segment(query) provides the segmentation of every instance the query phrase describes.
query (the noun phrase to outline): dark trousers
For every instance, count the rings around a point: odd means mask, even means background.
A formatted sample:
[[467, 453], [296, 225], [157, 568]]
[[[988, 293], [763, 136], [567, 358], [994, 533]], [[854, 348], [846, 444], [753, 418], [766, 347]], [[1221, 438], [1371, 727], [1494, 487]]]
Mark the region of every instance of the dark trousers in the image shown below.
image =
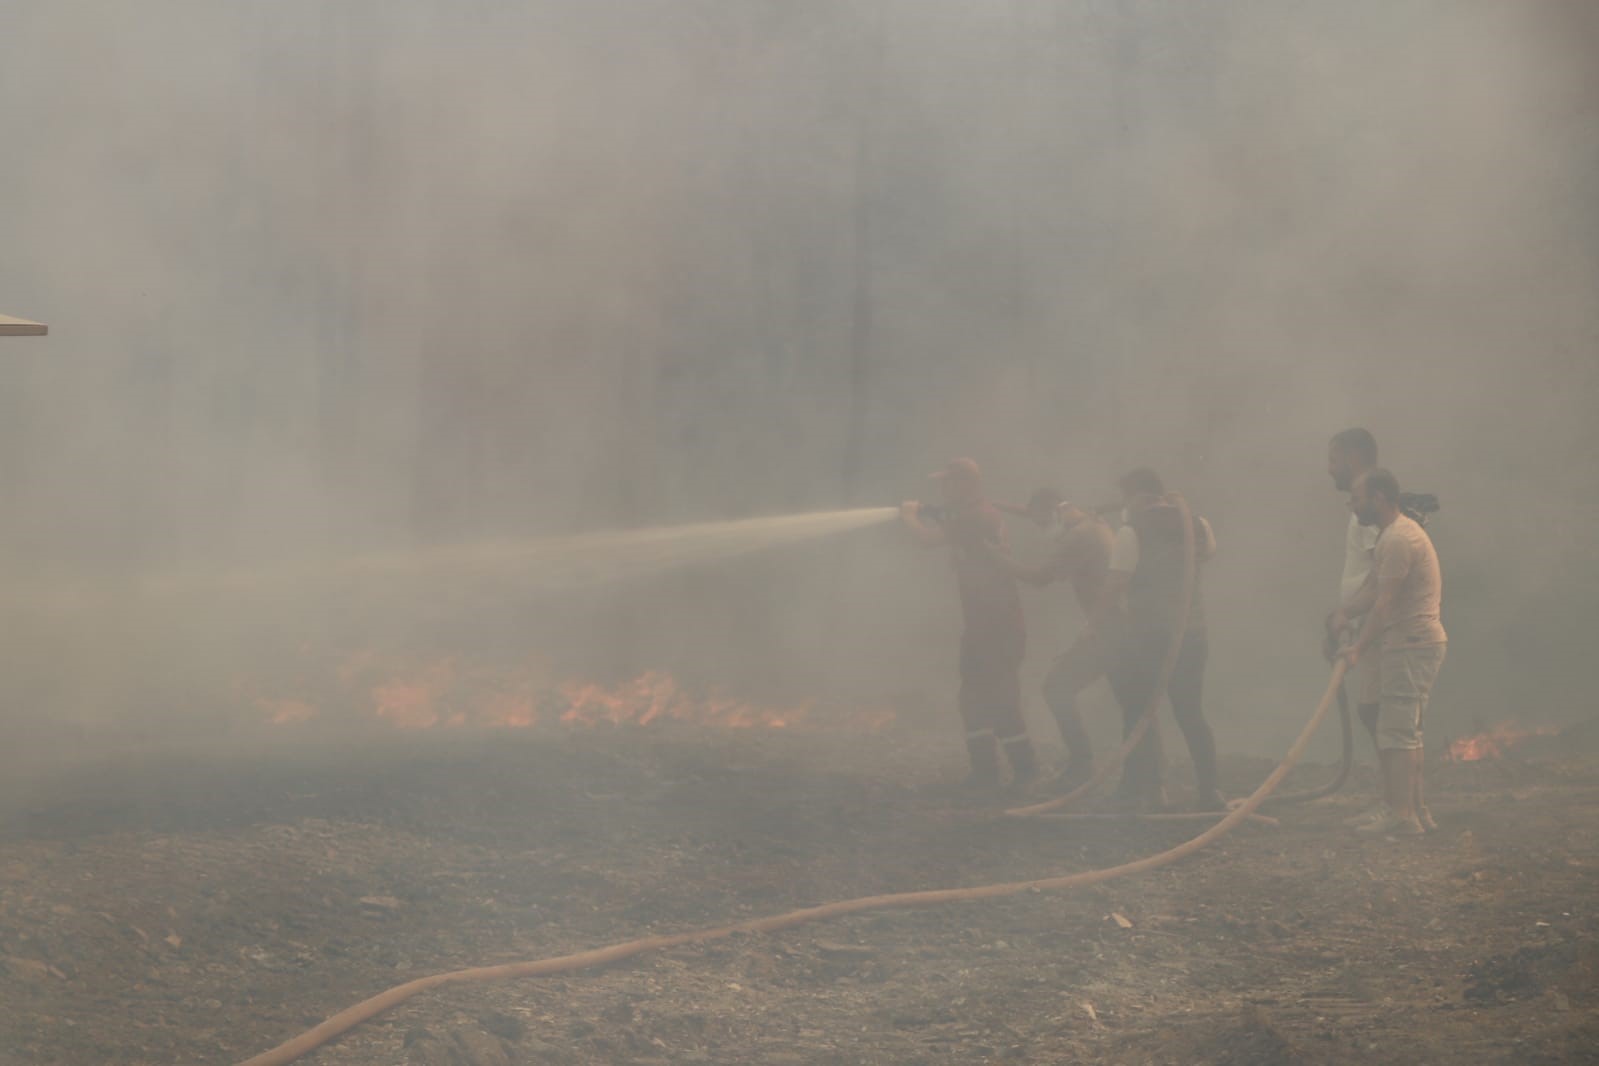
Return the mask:
[[1021, 702], [1020, 669], [1025, 653], [1025, 632], [1018, 630], [975, 631], [968, 629], [961, 640], [959, 709], [968, 734], [987, 732], [994, 734], [1001, 740], [1025, 734]]
[[1025, 631], [1019, 626], [968, 627], [961, 640], [959, 708], [966, 732], [966, 741], [975, 779], [996, 778], [998, 771], [997, 753], [1002, 746], [1019, 776], [1032, 776], [1033, 756], [1022, 713], [1020, 669], [1025, 653]]
[[1084, 633], [1065, 651], [1057, 657], [1043, 684], [1043, 694], [1068, 749], [1068, 770], [1086, 771], [1093, 763], [1093, 748], [1077, 703], [1079, 693], [1105, 675], [1106, 669], [1102, 641]]
[[[1168, 686], [1168, 697], [1194, 763], [1197, 786], [1202, 796], [1214, 790], [1218, 782], [1214, 737], [1202, 711], [1202, 688], [1208, 645], [1204, 632], [1189, 632], [1184, 638]], [[1135, 631], [1125, 637], [1114, 655], [1108, 677], [1122, 709], [1125, 738], [1148, 708], [1171, 637], [1168, 631]], [[1128, 799], [1157, 799], [1162, 786], [1163, 760], [1157, 719], [1127, 757], [1118, 793]]]

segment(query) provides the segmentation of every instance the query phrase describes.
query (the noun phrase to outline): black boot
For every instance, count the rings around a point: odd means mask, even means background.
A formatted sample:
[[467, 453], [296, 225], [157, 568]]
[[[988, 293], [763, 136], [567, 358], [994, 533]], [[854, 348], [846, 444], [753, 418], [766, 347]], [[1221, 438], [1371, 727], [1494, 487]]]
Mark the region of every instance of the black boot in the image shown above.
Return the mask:
[[1008, 738], [1004, 741], [1005, 752], [1012, 768], [1013, 785], [1018, 788], [1025, 788], [1032, 783], [1037, 776], [1037, 764], [1034, 749], [1029, 738], [1024, 734], [1019, 736]]
[[994, 734], [990, 731], [969, 733], [966, 740], [970, 766], [969, 774], [964, 783], [967, 787], [977, 789], [991, 789], [999, 784], [998, 750]]

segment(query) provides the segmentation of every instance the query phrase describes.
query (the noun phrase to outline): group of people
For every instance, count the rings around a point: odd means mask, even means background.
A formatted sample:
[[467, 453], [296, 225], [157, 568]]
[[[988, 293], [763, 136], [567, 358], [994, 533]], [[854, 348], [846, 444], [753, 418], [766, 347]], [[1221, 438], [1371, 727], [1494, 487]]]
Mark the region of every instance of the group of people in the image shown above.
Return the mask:
[[[963, 606], [959, 705], [970, 763], [967, 787], [982, 792], [1001, 786], [1001, 761], [1008, 762], [1014, 787], [1030, 790], [1075, 788], [1090, 776], [1095, 756], [1078, 705], [1079, 694], [1104, 676], [1121, 707], [1125, 738], [1155, 701], [1172, 655], [1165, 691], [1195, 767], [1197, 811], [1224, 811], [1213, 733], [1204, 715], [1202, 693], [1208, 646], [1202, 574], [1216, 550], [1215, 531], [1145, 467], [1120, 477], [1120, 520], [1115, 528], [1099, 510], [1079, 507], [1049, 488], [1036, 491], [1024, 508], [997, 504], [986, 497], [978, 464], [957, 459], [933, 476], [942, 486], [943, 506], [907, 502], [901, 506], [901, 521], [920, 544], [948, 547]], [[1430, 537], [1405, 509], [1395, 476], [1377, 466], [1376, 439], [1365, 429], [1337, 433], [1329, 447], [1329, 472], [1351, 506], [1339, 600], [1326, 619], [1329, 659], [1346, 658], [1361, 720], [1377, 748], [1384, 787], [1383, 801], [1355, 821], [1361, 831], [1394, 835], [1420, 834], [1433, 826], [1422, 797], [1422, 718], [1448, 644], [1440, 621], [1441, 573]], [[1025, 654], [1026, 628], [1019, 584], [1042, 586], [1068, 582], [1087, 622], [1071, 646], [1057, 656], [1043, 684], [1043, 694], [1068, 751], [1061, 774], [1045, 782], [1023, 716], [1020, 668]], [[1127, 756], [1112, 806], [1145, 813], [1167, 809], [1159, 728], [1153, 722]], [[1023, 515], [1045, 532], [1051, 546], [1047, 557], [1032, 565], [1011, 555], [1003, 514]]]

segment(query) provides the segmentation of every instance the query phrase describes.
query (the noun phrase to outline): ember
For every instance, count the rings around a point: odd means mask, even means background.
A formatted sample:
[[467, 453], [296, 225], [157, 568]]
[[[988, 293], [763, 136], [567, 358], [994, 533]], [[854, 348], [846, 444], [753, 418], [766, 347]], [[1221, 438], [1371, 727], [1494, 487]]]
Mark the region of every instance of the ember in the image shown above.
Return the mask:
[[1556, 734], [1558, 729], [1552, 726], [1540, 726], [1528, 727], [1509, 722], [1504, 722], [1474, 736], [1457, 739], [1450, 744], [1447, 750], [1447, 759], [1456, 762], [1468, 762], [1501, 757], [1513, 748], [1532, 737]]

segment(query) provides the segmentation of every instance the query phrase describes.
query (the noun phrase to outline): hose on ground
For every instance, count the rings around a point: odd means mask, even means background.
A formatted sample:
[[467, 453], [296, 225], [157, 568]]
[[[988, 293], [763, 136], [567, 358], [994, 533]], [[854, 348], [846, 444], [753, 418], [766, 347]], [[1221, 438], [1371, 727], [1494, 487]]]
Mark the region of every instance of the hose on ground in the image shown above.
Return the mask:
[[[241, 1066], [284, 1066], [378, 1014], [432, 988], [448, 984], [540, 976], [607, 964], [650, 951], [717, 939], [740, 933], [769, 933], [806, 923], [877, 909], [926, 906], [1007, 896], [1027, 891], [1079, 887], [1165, 865], [1202, 848], [1248, 818], [1302, 751], [1302, 744], [1291, 751], [1278, 771], [1246, 802], [1203, 833], [1166, 852], [1107, 869], [1033, 881], [889, 894], [835, 902], [757, 920], [678, 934], [644, 938], [556, 958], [467, 969], [427, 976], [392, 988], [340, 1012], [305, 1033], [244, 1062]], [[1029, 809], [1035, 813], [1059, 808], [1094, 787], [1136, 745], [1155, 719], [1183, 640], [1195, 585], [1195, 539], [1190, 511], [1181, 497], [1171, 497], [1183, 519], [1184, 577], [1178, 627], [1166, 652], [1153, 698], [1114, 760], [1098, 768], [1089, 782], [1072, 793]], [[1330, 687], [1302, 740], [1306, 740], [1329, 706], [1332, 691]], [[1343, 668], [1341, 660], [1333, 675], [1341, 683]]]
[[428, 990], [446, 985], [495, 981], [570, 972], [620, 961], [652, 951], [716, 940], [743, 933], [773, 933], [805, 924], [876, 910], [934, 906], [1012, 896], [1029, 892], [1079, 888], [1159, 868], [1193, 854], [1224, 836], [1255, 813], [1299, 760], [1332, 704], [1345, 674], [1346, 662], [1338, 660], [1320, 702], [1282, 761], [1246, 800], [1200, 834], [1164, 851], [1112, 867], [1047, 878], [970, 887], [902, 892], [837, 901], [772, 916], [705, 929], [637, 939], [559, 957], [472, 968], [430, 975], [391, 988], [337, 1013], [315, 1027], [270, 1050], [244, 1061], [240, 1066], [286, 1066], [364, 1022]]

